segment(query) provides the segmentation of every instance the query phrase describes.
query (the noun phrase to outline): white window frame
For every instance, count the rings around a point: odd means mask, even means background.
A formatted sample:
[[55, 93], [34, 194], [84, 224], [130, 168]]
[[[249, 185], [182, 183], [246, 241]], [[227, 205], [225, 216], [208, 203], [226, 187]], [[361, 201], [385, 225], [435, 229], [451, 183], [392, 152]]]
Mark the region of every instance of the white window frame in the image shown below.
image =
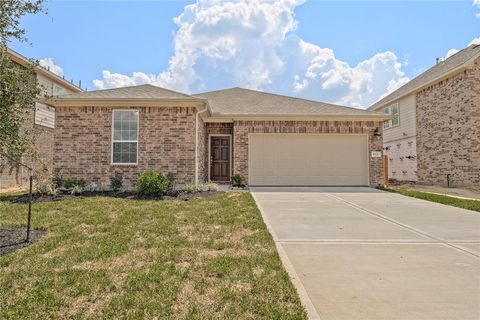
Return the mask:
[[[70, 92], [64, 87], [55, 83], [53, 83], [52, 90], [52, 95], [55, 96], [60, 96], [54, 92], [59, 90], [62, 91], [62, 94], [59, 95], [67, 94]], [[57, 89], [58, 88], [60, 89]]]
[[[111, 165], [116, 166], [134, 166], [138, 165], [139, 155], [139, 129], [140, 125], [139, 112], [138, 110], [130, 109], [114, 109], [113, 111], [112, 109], [111, 124]], [[134, 163], [119, 163], [121, 162], [115, 163], [113, 160], [114, 142], [119, 143], [126, 142], [124, 143], [132, 142], [136, 142], [132, 140], [115, 140], [114, 137], [114, 116], [115, 112], [121, 112], [123, 111], [127, 111], [132, 112], [132, 111], [136, 114], [137, 118], [137, 137], [136, 144], [137, 142], [136, 158], [136, 162]]]
[[[397, 127], [400, 125], [400, 107], [399, 103], [394, 103], [396, 104], [393, 104], [384, 109], [383, 108], [384, 113], [392, 116], [392, 119], [384, 121], [384, 126], [383, 126], [385, 130]], [[394, 125], [393, 124], [393, 118], [394, 114], [393, 113], [393, 108], [396, 107], [397, 109], [397, 114], [396, 112], [398, 123]], [[386, 109], [389, 112], [385, 112]]]

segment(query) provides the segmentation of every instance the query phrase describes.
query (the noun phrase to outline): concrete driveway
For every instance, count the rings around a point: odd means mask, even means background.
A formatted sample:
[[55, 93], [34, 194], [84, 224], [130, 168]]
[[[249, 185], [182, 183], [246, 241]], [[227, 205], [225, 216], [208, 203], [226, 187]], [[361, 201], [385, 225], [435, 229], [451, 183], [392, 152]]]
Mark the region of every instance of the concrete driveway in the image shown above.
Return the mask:
[[433, 320], [448, 319], [480, 319], [480, 214], [470, 211], [367, 188], [258, 188], [252, 188], [252, 193], [275, 240], [283, 261], [295, 284], [311, 318], [332, 319], [409, 319]]

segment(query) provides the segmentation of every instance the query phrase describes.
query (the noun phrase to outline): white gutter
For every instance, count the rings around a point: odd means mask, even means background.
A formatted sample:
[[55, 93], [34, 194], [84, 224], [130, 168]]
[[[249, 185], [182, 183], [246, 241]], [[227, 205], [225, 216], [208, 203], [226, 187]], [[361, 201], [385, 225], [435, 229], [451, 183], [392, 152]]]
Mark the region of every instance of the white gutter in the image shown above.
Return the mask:
[[205, 108], [201, 110], [196, 113], [195, 124], [195, 186], [198, 186], [198, 129], [199, 115], [202, 113], [207, 111], [208, 109], [208, 104], [205, 104]]

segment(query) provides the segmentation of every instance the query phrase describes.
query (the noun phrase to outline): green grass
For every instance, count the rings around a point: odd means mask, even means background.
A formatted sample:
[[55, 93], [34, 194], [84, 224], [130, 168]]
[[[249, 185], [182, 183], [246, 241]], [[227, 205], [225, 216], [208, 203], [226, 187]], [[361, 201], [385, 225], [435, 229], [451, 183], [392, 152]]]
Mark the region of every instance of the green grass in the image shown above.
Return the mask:
[[[50, 319], [55, 318], [96, 319], [127, 318], [131, 319], [156, 318], [191, 319], [307, 319], [295, 290], [281, 263], [273, 241], [250, 194], [246, 193], [227, 193], [207, 198], [188, 201], [144, 201], [97, 197], [53, 202], [35, 203], [33, 207], [33, 227], [46, 227], [49, 233], [33, 245], [0, 258], [0, 319]], [[26, 205], [11, 205], [5, 197], [0, 201], [0, 227], [19, 225], [25, 220]]]
[[403, 195], [443, 204], [461, 208], [475, 211], [480, 212], [480, 201], [463, 199], [448, 196], [416, 191], [412, 190], [393, 188], [385, 188], [381, 190], [383, 190], [391, 192], [398, 193]]

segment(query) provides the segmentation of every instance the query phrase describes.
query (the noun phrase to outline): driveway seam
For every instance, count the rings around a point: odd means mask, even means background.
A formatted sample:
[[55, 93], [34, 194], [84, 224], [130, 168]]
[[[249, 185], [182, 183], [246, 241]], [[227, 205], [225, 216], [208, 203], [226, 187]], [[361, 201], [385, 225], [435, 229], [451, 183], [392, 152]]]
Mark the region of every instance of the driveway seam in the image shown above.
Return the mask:
[[252, 197], [253, 197], [260, 212], [264, 222], [274, 241], [278, 253], [285, 268], [291, 279], [293, 284], [296, 289], [301, 301], [305, 308], [309, 319], [316, 320], [320, 320], [320, 317], [303, 284], [295, 269], [293, 265], [278, 239], [276, 233], [270, 223], [262, 207], [259, 202], [256, 198], [254, 193], [251, 192]]
[[474, 253], [461, 247], [452, 244], [442, 239], [429, 234], [425, 232], [410, 226], [391, 218], [385, 216], [373, 210], [366, 208], [342, 198], [329, 193], [323, 193], [327, 196], [342, 202], [353, 208], [357, 209], [357, 210], [376, 217], [382, 220], [397, 226], [403, 228], [423, 237], [431, 239], [436, 241], [463, 253], [474, 257], [478, 259], [480, 258], [480, 255]]

